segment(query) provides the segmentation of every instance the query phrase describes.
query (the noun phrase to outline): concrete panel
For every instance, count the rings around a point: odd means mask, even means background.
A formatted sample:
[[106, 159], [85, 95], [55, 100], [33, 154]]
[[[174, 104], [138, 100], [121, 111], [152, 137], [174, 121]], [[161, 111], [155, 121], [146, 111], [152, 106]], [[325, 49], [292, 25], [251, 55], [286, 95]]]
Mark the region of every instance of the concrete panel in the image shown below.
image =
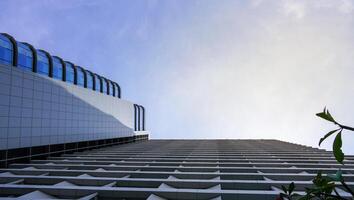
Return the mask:
[[28, 147], [32, 145], [43, 145], [72, 142], [133, 136], [134, 134], [134, 108], [133, 103], [78, 86], [58, 80], [47, 77], [28, 71], [9, 66], [0, 65], [0, 82], [1, 86], [0, 93], [0, 120], [1, 134], [0, 150], [10, 148]]

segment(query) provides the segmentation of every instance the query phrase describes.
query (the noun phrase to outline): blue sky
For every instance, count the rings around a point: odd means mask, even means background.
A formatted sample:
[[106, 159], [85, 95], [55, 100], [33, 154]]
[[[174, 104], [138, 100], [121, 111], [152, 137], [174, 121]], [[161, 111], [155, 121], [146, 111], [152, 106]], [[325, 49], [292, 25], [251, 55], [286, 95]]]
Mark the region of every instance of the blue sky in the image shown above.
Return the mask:
[[[38, 0], [34, 1], [2, 0], [0, 4], [0, 31], [9, 33], [18, 40], [28, 42], [51, 53], [116, 81], [122, 86], [123, 98], [146, 106], [147, 112], [147, 126], [153, 138], [269, 138], [316, 146], [320, 137], [333, 127], [329, 124], [317, 118], [313, 115], [327, 106], [336, 118], [340, 121], [354, 126], [354, 0], [252, 0], [248, 1], [238, 0], [178, 0], [174, 1], [108, 0], [93, 1], [89, 0]], [[354, 133], [345, 133], [344, 152], [354, 154]], [[323, 146], [329, 148], [331, 142], [327, 141]]]

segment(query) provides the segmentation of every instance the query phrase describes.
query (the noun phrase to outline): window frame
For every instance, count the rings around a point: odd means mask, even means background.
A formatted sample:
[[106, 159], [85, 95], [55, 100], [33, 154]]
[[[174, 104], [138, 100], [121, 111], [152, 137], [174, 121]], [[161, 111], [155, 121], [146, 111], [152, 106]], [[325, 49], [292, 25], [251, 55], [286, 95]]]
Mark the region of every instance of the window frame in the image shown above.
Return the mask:
[[[101, 93], [102, 93], [102, 83], [101, 76], [99, 76], [99, 75], [94, 73], [94, 84], [95, 86], [94, 85], [95, 89], [93, 90], [98, 91]], [[98, 86], [97, 85], [98, 83], [100, 88], [95, 87]], [[97, 84], [96, 82], [97, 79]]]
[[[94, 90], [95, 86], [94, 75], [91, 71], [87, 70], [85, 70], [86, 72], [86, 88], [89, 88], [89, 89]], [[88, 87], [88, 81], [89, 77], [88, 79], [89, 75], [92, 79], [91, 78], [92, 82], [92, 87], [91, 88]]]
[[[85, 88], [86, 76], [85, 78], [86, 74], [85, 71], [82, 67], [78, 66], [75, 65], [76, 71], [76, 76], [75, 76], [76, 78], [75, 85], [81, 86]], [[81, 84], [83, 85], [79, 84], [78, 80], [79, 76], [79, 72], [82, 72], [83, 78], [83, 84]]]
[[[107, 94], [108, 90], [107, 85], [107, 79], [105, 77], [101, 76], [101, 81], [102, 93]], [[104, 89], [105, 87], [105, 91]]]
[[[17, 62], [17, 67], [18, 67], [24, 70], [31, 71], [33, 72], [34, 60], [35, 59], [33, 51], [28, 44], [20, 42], [17, 42], [18, 53]], [[26, 62], [25, 64], [20, 64], [20, 57], [23, 56], [25, 57], [25, 61], [27, 61], [27, 58], [30, 57], [31, 61], [31, 62], [30, 66], [26, 66]], [[26, 50], [25, 54], [19, 53]], [[31, 56], [27, 56], [27, 53], [30, 52]], [[20, 50], [21, 48], [21, 51]]]
[[[66, 65], [64, 61], [60, 57], [56, 56], [52, 56], [53, 63], [52, 76], [54, 79], [65, 81], [64, 77], [66, 72]], [[60, 63], [62, 68], [61, 75], [62, 76], [61, 79], [54, 77], [54, 67], [55, 69], [54, 64], [54, 60], [57, 59], [58, 59]]]
[[18, 51], [17, 43], [15, 39], [10, 35], [6, 33], [0, 33], [1, 35], [2, 36], [8, 40], [11, 45], [12, 51], [11, 60], [10, 62], [12, 66], [16, 66], [17, 67]]
[[109, 84], [111, 85], [111, 94], [110, 95], [114, 97], [117, 95], [115, 94], [116, 92], [115, 86], [116, 87], [113, 81], [109, 80]]
[[[68, 61], [64, 61], [65, 65], [65, 71], [63, 79], [64, 79], [63, 81], [68, 83], [75, 84], [76, 70], [75, 65], [72, 63]], [[73, 78], [72, 82], [68, 82], [67, 76], [68, 78], [67, 70], [70, 68], [72, 68], [73, 72]]]
[[[53, 63], [52, 62], [52, 58], [49, 53], [41, 49], [37, 49], [36, 52], [37, 50], [37, 73], [43, 75], [47, 75], [48, 77], [52, 77], [52, 70], [53, 72], [52, 67]], [[47, 58], [48, 64], [48, 74], [44, 74], [44, 73], [38, 71], [39, 67], [38, 69], [39, 60], [38, 59], [41, 55], [39, 54], [43, 53]]]
[[115, 82], [113, 82], [115, 85], [116, 91], [115, 89], [116, 95], [115, 95], [117, 98], [121, 98], [121, 92], [119, 84]]

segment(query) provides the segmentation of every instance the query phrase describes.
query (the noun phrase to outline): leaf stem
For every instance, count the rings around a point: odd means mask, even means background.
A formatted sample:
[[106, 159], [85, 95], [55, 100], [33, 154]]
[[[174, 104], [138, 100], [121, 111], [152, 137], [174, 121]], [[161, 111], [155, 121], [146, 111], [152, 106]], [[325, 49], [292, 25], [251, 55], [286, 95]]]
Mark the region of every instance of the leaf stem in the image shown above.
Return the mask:
[[341, 182], [341, 183], [345, 188], [347, 191], [348, 192], [354, 197], [354, 193], [350, 188], [344, 181], [343, 179]]
[[347, 126], [343, 125], [337, 123], [338, 126], [342, 129], [351, 130], [349, 131], [354, 131], [354, 128], [352, 127]]
[[336, 189], [334, 187], [334, 191], [337, 196], [341, 199], [346, 199], [341, 196], [340, 195]]

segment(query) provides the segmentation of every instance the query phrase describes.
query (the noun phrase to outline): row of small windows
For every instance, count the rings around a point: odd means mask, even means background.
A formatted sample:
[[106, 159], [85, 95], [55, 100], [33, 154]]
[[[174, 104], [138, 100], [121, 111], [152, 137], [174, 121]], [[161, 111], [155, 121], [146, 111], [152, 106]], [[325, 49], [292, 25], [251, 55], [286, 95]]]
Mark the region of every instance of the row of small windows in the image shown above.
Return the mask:
[[120, 98], [121, 94], [120, 86], [116, 83], [73, 64], [67, 61], [64, 61], [60, 58], [56, 56], [52, 56], [44, 50], [36, 50], [29, 44], [21, 42], [17, 42], [9, 35], [4, 33], [0, 33], [0, 63], [3, 64], [16, 66], [25, 70], [31, 71], [60, 80], [97, 91]]
[[145, 131], [145, 109], [144, 107], [140, 105], [134, 104], [134, 130], [137, 131]]

